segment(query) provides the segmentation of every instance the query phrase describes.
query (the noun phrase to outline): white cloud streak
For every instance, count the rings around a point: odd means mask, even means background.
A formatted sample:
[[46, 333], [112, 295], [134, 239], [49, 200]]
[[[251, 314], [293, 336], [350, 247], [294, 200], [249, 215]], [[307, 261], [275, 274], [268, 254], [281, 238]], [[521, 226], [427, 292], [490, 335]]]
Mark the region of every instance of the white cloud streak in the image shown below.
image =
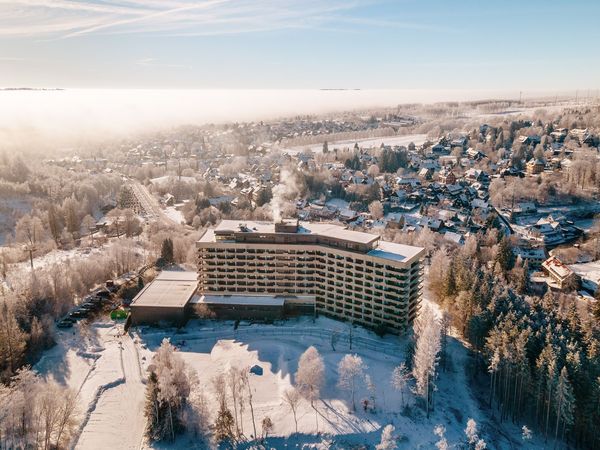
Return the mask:
[[[0, 0], [0, 37], [30, 37], [50, 39], [72, 38], [92, 34], [118, 34], [145, 33], [157, 35], [178, 35], [191, 36], [237, 34], [295, 28], [336, 27], [341, 24], [356, 25], [356, 19], [345, 17], [344, 13], [377, 0], [156, 0]], [[416, 25], [396, 23], [399, 27], [420, 28]]]

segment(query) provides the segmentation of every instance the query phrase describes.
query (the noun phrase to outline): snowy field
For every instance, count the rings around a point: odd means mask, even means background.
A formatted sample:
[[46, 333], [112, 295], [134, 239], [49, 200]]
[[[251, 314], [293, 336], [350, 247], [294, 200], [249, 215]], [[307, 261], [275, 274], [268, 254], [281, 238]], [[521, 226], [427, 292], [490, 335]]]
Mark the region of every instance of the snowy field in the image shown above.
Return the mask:
[[[356, 142], [360, 147], [367, 148], [378, 147], [382, 144], [394, 146], [407, 146], [412, 142], [416, 145], [422, 145], [427, 139], [427, 134], [411, 134], [413, 135], [395, 136], [389, 136], [364, 139], [348, 140], [328, 142], [328, 147], [331, 151], [336, 148], [352, 148]], [[324, 134], [323, 141], [319, 144], [310, 144], [302, 146], [290, 147], [281, 150], [293, 155], [309, 149], [313, 152], [317, 153], [321, 153], [323, 148], [323, 142], [328, 139]]]
[[[216, 413], [217, 405], [211, 386], [211, 378], [218, 373], [227, 371], [230, 366], [245, 367], [261, 366], [263, 375], [250, 374], [250, 380], [253, 390], [255, 416], [259, 434], [261, 420], [268, 415], [274, 423], [273, 435], [268, 441], [268, 448], [324, 448], [321, 441], [329, 439], [337, 444], [337, 448], [348, 448], [354, 445], [367, 444], [374, 445], [379, 442], [382, 427], [391, 423], [396, 427], [396, 434], [402, 436], [400, 448], [433, 448], [437, 439], [432, 430], [439, 423], [447, 428], [446, 436], [451, 443], [463, 441], [465, 424], [470, 417], [476, 420], [490, 448], [521, 448], [519, 432], [511, 429], [513, 438], [490, 432], [488, 419], [471, 393], [465, 367], [467, 355], [462, 343], [450, 337], [448, 345], [449, 363], [438, 379], [434, 411], [428, 419], [409, 391], [404, 392], [404, 400], [409, 406], [403, 409], [401, 394], [392, 389], [390, 379], [393, 369], [405, 360], [406, 338], [391, 336], [380, 338], [359, 327], [353, 328], [353, 348], [342, 338], [348, 334], [349, 326], [323, 317], [314, 322], [307, 319], [287, 322], [283, 325], [242, 325], [234, 332], [232, 323], [222, 323], [218, 326], [190, 323], [183, 331], [166, 333], [162, 330], [147, 328], [140, 330], [140, 339], [146, 348], [142, 350], [143, 366], [147, 366], [163, 338], [169, 337], [187, 363], [195, 369], [212, 405], [209, 409]], [[311, 345], [315, 346], [324, 358], [326, 377], [320, 400], [316, 404], [318, 416], [306, 400], [301, 404], [298, 414], [298, 431], [296, 435], [293, 416], [282, 398], [283, 393], [293, 385], [300, 355]], [[337, 364], [347, 353], [356, 353], [362, 358], [376, 386], [375, 411], [364, 412], [360, 401], [370, 396], [363, 381], [359, 382], [356, 398], [357, 412], [352, 412], [348, 393], [337, 386]], [[243, 429], [246, 436], [253, 434], [251, 417], [248, 412], [244, 417]], [[171, 446], [160, 445], [160, 448], [187, 448], [194, 444], [183, 439]], [[336, 330], [340, 339], [333, 350], [329, 330]], [[527, 448], [539, 448], [529, 442]]]
[[[235, 331], [232, 322], [191, 322], [181, 330], [146, 327], [135, 328], [129, 335], [123, 335], [122, 326], [106, 321], [58, 333], [58, 345], [46, 352], [34, 369], [76, 390], [83, 419], [75, 448], [88, 449], [171, 449], [198, 448], [188, 437], [182, 437], [173, 444], [152, 445], [144, 441], [145, 420], [143, 414], [146, 369], [163, 338], [169, 338], [185, 361], [196, 371], [208, 401], [211, 413], [216, 414], [217, 406], [211, 383], [212, 377], [232, 366], [243, 367], [261, 366], [263, 375], [250, 374], [258, 434], [262, 419], [268, 415], [275, 426], [266, 448], [328, 448], [323, 441], [333, 442], [336, 448], [350, 448], [355, 445], [374, 445], [380, 441], [382, 426], [393, 424], [400, 439], [399, 449], [430, 449], [437, 440], [432, 429], [440, 423], [447, 428], [446, 436], [451, 444], [462, 442], [467, 419], [474, 418], [490, 449], [544, 448], [531, 442], [523, 447], [519, 431], [520, 425], [502, 425], [490, 422], [489, 414], [472, 395], [466, 370], [467, 353], [462, 343], [451, 337], [448, 343], [448, 363], [436, 382], [435, 409], [429, 419], [408, 389], [404, 392], [404, 401], [409, 407], [402, 408], [402, 395], [391, 387], [390, 378], [394, 367], [404, 361], [407, 338], [388, 336], [381, 338], [359, 327], [352, 328], [353, 349], [348, 344], [349, 325], [320, 317], [316, 322], [305, 318], [273, 325], [241, 324]], [[282, 399], [283, 392], [294, 385], [299, 356], [312, 344], [318, 349], [325, 361], [325, 381], [320, 400], [316, 402], [317, 414], [305, 400], [298, 409], [298, 434], [291, 413]], [[363, 381], [359, 381], [356, 398], [357, 410], [352, 412], [348, 393], [337, 386], [337, 364], [347, 353], [355, 353], [362, 358], [376, 387], [374, 411], [363, 411], [361, 400], [370, 396]], [[248, 437], [254, 433], [250, 413], [246, 409], [243, 422], [244, 434]], [[330, 337], [333, 329], [338, 337], [333, 350]], [[251, 448], [247, 444], [237, 448]]]
[[179, 210], [177, 210], [175, 206], [169, 206], [164, 209], [164, 213], [166, 217], [176, 224], [180, 224], [185, 223], [185, 219], [183, 213]]

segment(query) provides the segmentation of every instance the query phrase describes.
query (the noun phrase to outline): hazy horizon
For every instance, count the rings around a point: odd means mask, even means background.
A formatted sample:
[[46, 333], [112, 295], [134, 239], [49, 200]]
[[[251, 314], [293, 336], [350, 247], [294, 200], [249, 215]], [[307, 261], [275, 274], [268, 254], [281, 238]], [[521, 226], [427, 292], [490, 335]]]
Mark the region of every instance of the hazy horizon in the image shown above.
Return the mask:
[[[493, 99], [518, 99], [519, 92], [483, 90], [309, 90], [228, 89], [224, 90], [178, 89], [68, 89], [64, 90], [10, 90], [0, 91], [0, 136], [5, 147], [22, 147], [34, 143], [45, 148], [84, 144], [91, 141], [129, 136], [134, 133], [159, 130], [182, 125], [197, 125], [238, 121], [271, 120], [279, 118], [374, 108], [394, 107], [401, 104]], [[525, 94], [523, 99], [558, 94], [541, 91], [534, 93]], [[560, 95], [570, 94], [561, 91]]]

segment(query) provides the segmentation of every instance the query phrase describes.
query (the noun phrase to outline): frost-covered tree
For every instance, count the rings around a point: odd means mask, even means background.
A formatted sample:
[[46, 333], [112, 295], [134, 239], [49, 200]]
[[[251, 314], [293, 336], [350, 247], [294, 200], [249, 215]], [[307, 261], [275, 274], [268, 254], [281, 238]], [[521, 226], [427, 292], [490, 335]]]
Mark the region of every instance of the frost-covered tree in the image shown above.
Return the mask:
[[527, 441], [531, 440], [532, 438], [532, 431], [525, 425], [523, 425], [522, 428], [522, 440]]
[[355, 402], [356, 383], [364, 378], [364, 372], [366, 367], [361, 357], [355, 354], [354, 355], [346, 354], [338, 364], [338, 386], [342, 389], [349, 391], [350, 392], [352, 411], [356, 411]]
[[384, 211], [383, 206], [381, 202], [377, 200], [375, 200], [369, 204], [369, 211], [371, 215], [374, 220], [378, 220], [382, 218], [384, 213]]
[[217, 414], [217, 417], [214, 424], [214, 435], [217, 442], [232, 441], [234, 438], [233, 428], [234, 426], [234, 420], [230, 410], [226, 408], [220, 408]]
[[369, 393], [369, 398], [371, 402], [371, 406], [373, 410], [376, 408], [377, 390], [375, 383], [372, 378], [369, 374], [367, 374], [364, 379], [367, 390]]
[[271, 417], [265, 416], [262, 421], [261, 423], [262, 431], [262, 438], [263, 440], [268, 438], [269, 433], [271, 433], [274, 427], [274, 425], [270, 418]]
[[152, 363], [148, 369], [150, 373], [146, 393], [146, 405], [145, 412], [148, 419], [146, 434], [152, 441], [174, 440], [176, 435], [185, 429], [184, 416], [188, 398], [196, 380], [194, 372], [188, 368], [181, 357], [175, 352], [175, 348], [170, 344], [169, 340], [165, 338], [153, 358]]
[[298, 390], [292, 387], [284, 391], [282, 398], [292, 413], [294, 418], [295, 424], [295, 428], [296, 434], [298, 431], [298, 421], [297, 417], [298, 407], [302, 399], [302, 397], [298, 391]]
[[308, 400], [315, 411], [315, 417], [318, 425], [318, 413], [316, 408], [314, 402], [320, 398], [320, 393], [324, 380], [324, 374], [325, 368], [323, 360], [317, 349], [311, 345], [301, 356], [298, 363], [298, 367], [295, 378], [297, 387], [301, 395]]
[[393, 388], [397, 391], [401, 393], [401, 406], [404, 407], [404, 392], [408, 384], [410, 378], [410, 374], [404, 362], [394, 368], [391, 379], [391, 384]]
[[46, 449], [64, 449], [68, 447], [75, 433], [79, 421], [76, 392], [64, 387], [53, 381], [45, 381], [34, 372], [28, 369], [20, 369], [7, 385], [0, 384], [0, 448], [7, 449], [19, 448]]
[[467, 422], [467, 425], [464, 431], [466, 436], [467, 444], [469, 449], [480, 450], [485, 449], [487, 445], [484, 440], [479, 437], [478, 431], [477, 424], [475, 420], [470, 417]]
[[415, 392], [425, 400], [427, 417], [429, 417], [430, 408], [433, 404], [433, 396], [434, 382], [436, 374], [436, 367], [438, 363], [441, 344], [441, 334], [440, 325], [433, 312], [430, 307], [424, 306], [415, 325], [416, 341], [413, 360], [413, 373], [416, 383]]
[[238, 435], [242, 432], [240, 426], [243, 419], [241, 416], [238, 422], [238, 414], [240, 407], [240, 397], [243, 396], [243, 388], [242, 379], [239, 368], [231, 366], [227, 372], [227, 386], [228, 386], [233, 405], [233, 415], [235, 423], [236, 435], [240, 436]]
[[[252, 422], [253, 426], [253, 431], [254, 433], [253, 435], [256, 439], [257, 435], [256, 423], [255, 419], [253, 401], [252, 388], [250, 382], [250, 378], [249, 376], [250, 372], [250, 368], [246, 367], [240, 371], [241, 380], [242, 386], [245, 386], [246, 396], [250, 409]], [[240, 404], [243, 409], [243, 397]]]
[[383, 429], [380, 443], [375, 446], [376, 450], [394, 450], [398, 448], [396, 440], [394, 436], [395, 427], [391, 424], [387, 424]]
[[16, 320], [14, 308], [5, 301], [0, 308], [0, 379], [6, 380], [15, 373], [24, 361], [27, 339], [27, 335], [21, 328]]
[[439, 439], [436, 443], [436, 448], [439, 450], [447, 450], [449, 449], [449, 445], [447, 440], [445, 436], [446, 430], [446, 428], [440, 424], [434, 428], [434, 433]]
[[568, 373], [566, 367], [563, 367], [560, 373], [556, 389], [556, 415], [555, 438], [557, 440], [560, 425], [562, 421], [563, 430], [571, 426], [574, 421], [573, 412], [574, 414], [575, 401], [573, 389], [569, 380]]

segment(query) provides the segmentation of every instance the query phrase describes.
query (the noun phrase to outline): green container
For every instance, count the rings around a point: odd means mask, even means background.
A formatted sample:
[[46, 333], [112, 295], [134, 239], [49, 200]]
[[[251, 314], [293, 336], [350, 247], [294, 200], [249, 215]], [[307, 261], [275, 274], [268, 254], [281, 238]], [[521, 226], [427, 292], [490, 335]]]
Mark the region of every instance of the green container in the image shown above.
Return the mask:
[[127, 318], [128, 313], [124, 310], [118, 309], [119, 310], [115, 310], [110, 313], [110, 316], [112, 320], [123, 320]]

